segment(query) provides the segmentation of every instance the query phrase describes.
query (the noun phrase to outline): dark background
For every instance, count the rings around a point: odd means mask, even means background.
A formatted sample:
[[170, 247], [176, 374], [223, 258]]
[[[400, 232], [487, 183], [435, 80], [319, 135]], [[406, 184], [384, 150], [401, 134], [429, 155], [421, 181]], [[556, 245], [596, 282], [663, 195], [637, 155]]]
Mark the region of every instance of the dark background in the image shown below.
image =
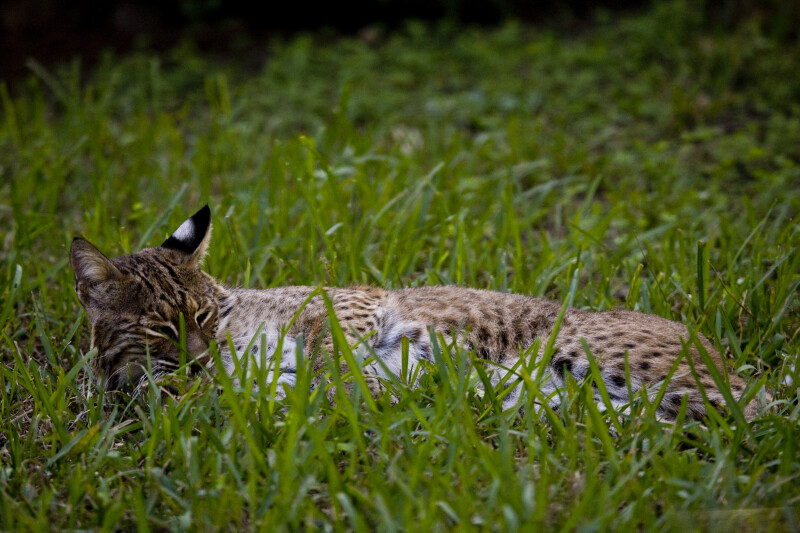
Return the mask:
[[[616, 0], [513, 1], [509, 0], [385, 0], [256, 2], [241, 0], [87, 0], [78, 1], [51, 0], [1, 0], [0, 5], [0, 79], [13, 79], [27, 74], [26, 60], [33, 58], [47, 66], [81, 56], [83, 67], [90, 66], [102, 50], [111, 49], [122, 52], [136, 46], [163, 50], [186, 38], [191, 39], [202, 50], [233, 53], [231, 42], [239, 47], [258, 44], [277, 35], [288, 35], [300, 31], [327, 31], [333, 34], [353, 34], [372, 28], [390, 30], [411, 19], [433, 22], [445, 21], [456, 24], [494, 25], [511, 18], [575, 30], [591, 22], [599, 11], [612, 15], [646, 9], [658, 1]], [[703, 25], [712, 30], [726, 31], [743, 24], [756, 24], [773, 38], [797, 40], [800, 26], [800, 0], [699, 0], [687, 4], [697, 10]]]

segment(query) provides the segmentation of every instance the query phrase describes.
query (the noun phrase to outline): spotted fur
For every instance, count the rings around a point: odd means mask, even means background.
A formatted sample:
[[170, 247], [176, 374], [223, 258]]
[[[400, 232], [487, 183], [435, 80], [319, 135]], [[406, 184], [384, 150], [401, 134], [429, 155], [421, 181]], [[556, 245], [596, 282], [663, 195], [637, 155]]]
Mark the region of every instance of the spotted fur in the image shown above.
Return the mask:
[[[84, 239], [75, 239], [70, 250], [76, 290], [92, 324], [92, 345], [99, 350], [93, 364], [109, 390], [142, 380], [149, 355], [152, 371], [158, 374], [175, 370], [180, 362], [179, 327], [183, 315], [188, 358], [196, 368], [214, 366], [207, 350], [212, 339], [218, 341], [225, 372], [233, 373], [235, 358], [249, 357], [263, 365], [272, 362], [280, 340], [282, 351], [278, 382], [294, 386], [297, 342], [307, 354], [334, 350], [322, 296], [307, 301], [314, 287], [289, 287], [261, 290], [225, 288], [200, 268], [211, 234], [210, 210], [206, 206], [185, 222], [159, 247], [109, 259]], [[502, 369], [513, 368], [521, 355], [538, 339], [545, 346], [561, 309], [558, 303], [526, 296], [451, 286], [441, 286], [389, 291], [374, 287], [326, 288], [349, 344], [364, 340], [383, 364], [372, 362], [364, 371], [369, 377], [401, 372], [403, 339], [409, 339], [409, 367], [433, 360], [432, 334], [441, 335], [446, 345], [455, 342]], [[613, 404], [621, 406], [629, 402], [629, 392], [663, 383], [689, 337], [686, 326], [656, 316], [621, 310], [590, 312], [568, 307], [555, 342], [556, 349], [545, 372], [545, 391], [557, 406], [567, 374], [580, 381], [588, 375], [590, 366], [582, 339], [594, 356]], [[706, 412], [696, 378], [685, 358], [680, 363], [659, 408], [664, 419], [674, 418], [684, 401], [689, 415], [700, 419]], [[726, 403], [693, 344], [687, 353], [712, 406]], [[701, 335], [698, 339], [721, 373], [725, 364], [711, 343]], [[746, 383], [733, 373], [728, 373], [734, 398], [741, 396]], [[506, 396], [506, 407], [516, 403], [518, 389]], [[314, 359], [317, 371], [325, 364], [325, 358]], [[746, 408], [747, 417], [756, 415], [753, 403]], [[504, 373], [498, 369], [492, 378], [499, 383]], [[627, 359], [630, 381], [624, 376]], [[370, 382], [379, 388], [380, 382], [373, 377]], [[293, 322], [294, 315], [307, 303]]]

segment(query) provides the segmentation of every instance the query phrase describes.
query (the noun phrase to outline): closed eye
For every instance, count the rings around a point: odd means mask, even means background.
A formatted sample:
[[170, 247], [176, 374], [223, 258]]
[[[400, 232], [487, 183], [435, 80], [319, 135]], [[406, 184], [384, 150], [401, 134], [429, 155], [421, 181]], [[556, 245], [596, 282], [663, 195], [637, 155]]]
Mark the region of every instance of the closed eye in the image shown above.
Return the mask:
[[179, 338], [178, 330], [172, 324], [168, 323], [152, 323], [148, 325], [144, 325], [144, 332], [151, 337], [161, 337], [173, 342], [178, 342]]
[[205, 311], [196, 315], [195, 320], [198, 325], [202, 327], [203, 326], [205, 321], [210, 317], [210, 313], [206, 311]]
[[165, 325], [158, 328], [157, 331], [160, 335], [170, 340], [177, 342], [179, 338], [178, 333], [174, 326], [169, 325]]

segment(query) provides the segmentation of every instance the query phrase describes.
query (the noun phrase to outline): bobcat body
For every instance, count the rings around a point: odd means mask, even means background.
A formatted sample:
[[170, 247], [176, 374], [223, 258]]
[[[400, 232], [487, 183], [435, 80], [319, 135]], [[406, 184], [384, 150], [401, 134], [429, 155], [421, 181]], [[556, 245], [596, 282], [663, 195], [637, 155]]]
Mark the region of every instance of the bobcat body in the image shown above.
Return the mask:
[[[149, 365], [155, 375], [179, 368], [179, 314], [184, 316], [186, 348], [197, 366], [214, 367], [208, 348], [212, 340], [218, 341], [225, 372], [233, 374], [234, 358], [271, 361], [279, 344], [282, 349], [278, 384], [294, 385], [297, 342], [308, 356], [323, 349], [332, 354], [333, 342], [327, 324], [328, 313], [321, 295], [308, 299], [315, 287], [287, 287], [262, 290], [224, 288], [200, 268], [211, 234], [210, 211], [207, 206], [185, 222], [159, 247], [109, 259], [84, 239], [74, 239], [70, 254], [77, 292], [92, 325], [92, 344], [99, 352], [92, 363], [109, 390], [140, 381]], [[382, 364], [373, 362], [363, 370], [372, 387], [381, 387], [375, 376], [401, 372], [404, 337], [408, 339], [408, 367], [433, 359], [432, 333], [475, 352], [478, 357], [496, 363], [495, 383], [538, 338], [543, 349], [530, 357], [540, 357], [562, 307], [556, 302], [514, 294], [449, 286], [394, 290], [366, 287], [325, 289], [349, 344], [365, 341]], [[693, 361], [694, 374], [685, 358], [679, 364], [658, 410], [664, 419], [674, 418], [684, 400], [690, 417], [702, 418], [706, 411], [698, 380], [712, 406], [726, 403], [694, 344], [686, 348], [689, 336], [686, 326], [657, 316], [621, 310], [590, 312], [568, 307], [555, 340], [556, 349], [546, 369], [545, 394], [562, 389], [566, 371], [580, 381], [591, 368], [582, 339], [593, 353], [612, 402], [620, 406], [629, 402], [629, 391], [662, 383], [682, 351]], [[700, 335], [698, 341], [721, 373], [725, 363], [709, 341]], [[728, 377], [734, 398], [740, 398], [746, 383], [732, 372]], [[511, 391], [503, 402], [508, 407], [517, 402], [518, 390]], [[315, 357], [315, 371], [325, 367], [324, 357]], [[748, 419], [756, 414], [752, 403], [744, 409]], [[630, 382], [625, 377], [625, 358], [629, 364]], [[551, 402], [557, 406], [559, 395], [551, 394]], [[228, 336], [233, 340], [233, 353], [229, 347]]]

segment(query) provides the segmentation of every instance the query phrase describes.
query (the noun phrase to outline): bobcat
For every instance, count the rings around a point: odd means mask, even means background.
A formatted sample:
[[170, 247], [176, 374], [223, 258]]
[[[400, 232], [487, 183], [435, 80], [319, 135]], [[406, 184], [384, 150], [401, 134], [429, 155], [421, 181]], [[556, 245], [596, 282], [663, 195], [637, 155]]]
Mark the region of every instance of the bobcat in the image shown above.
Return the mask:
[[[109, 259], [83, 238], [73, 240], [69, 258], [75, 274], [75, 290], [91, 322], [91, 345], [99, 351], [92, 363], [107, 389], [116, 389], [143, 379], [148, 363], [156, 376], [176, 370], [179, 365], [179, 314], [184, 314], [185, 344], [192, 365], [215, 369], [208, 345], [216, 339], [225, 373], [234, 373], [234, 359], [253, 353], [255, 360], [272, 358], [278, 346], [282, 346], [278, 383], [294, 386], [297, 342], [302, 342], [305, 354], [334, 349], [323, 298], [318, 295], [306, 301], [316, 288], [303, 286], [256, 290], [224, 287], [200, 268], [210, 240], [212, 215], [207, 205], [182, 224], [161, 246]], [[438, 286], [387, 291], [376, 287], [326, 288], [336, 315], [351, 346], [363, 339], [383, 365], [373, 361], [363, 370], [372, 387], [381, 386], [377, 376], [401, 372], [404, 337], [408, 339], [407, 367], [433, 360], [432, 332], [475, 352], [479, 358], [498, 364], [493, 379], [498, 384], [503, 374], [499, 369], [512, 367], [537, 338], [541, 340], [540, 358], [562, 307], [556, 302], [513, 294], [451, 286]], [[694, 364], [694, 374], [685, 358], [678, 365], [659, 406], [659, 415], [666, 420], [675, 418], [685, 398], [690, 417], [701, 418], [706, 415], [699, 380], [711, 405], [720, 406], [726, 403], [693, 342], [688, 350], [682, 346], [689, 338], [685, 325], [656, 316], [622, 310], [591, 312], [567, 307], [555, 341], [555, 351], [545, 371], [543, 391], [556, 408], [567, 372], [579, 380], [588, 375], [590, 364], [581, 339], [594, 355], [610, 398], [616, 406], [629, 403], [629, 391], [662, 383], [683, 349]], [[700, 335], [698, 340], [720, 372], [725, 363], [709, 341]], [[741, 397], [746, 383], [732, 372], [728, 377], [734, 397]], [[504, 397], [505, 408], [516, 404], [520, 386]], [[314, 370], [325, 368], [325, 357], [314, 357]], [[744, 409], [748, 419], [756, 416], [753, 402]], [[625, 378], [625, 354], [628, 358], [630, 381]], [[305, 301], [305, 306], [290, 327], [286, 328]], [[228, 335], [233, 339], [233, 351], [229, 350]]]

